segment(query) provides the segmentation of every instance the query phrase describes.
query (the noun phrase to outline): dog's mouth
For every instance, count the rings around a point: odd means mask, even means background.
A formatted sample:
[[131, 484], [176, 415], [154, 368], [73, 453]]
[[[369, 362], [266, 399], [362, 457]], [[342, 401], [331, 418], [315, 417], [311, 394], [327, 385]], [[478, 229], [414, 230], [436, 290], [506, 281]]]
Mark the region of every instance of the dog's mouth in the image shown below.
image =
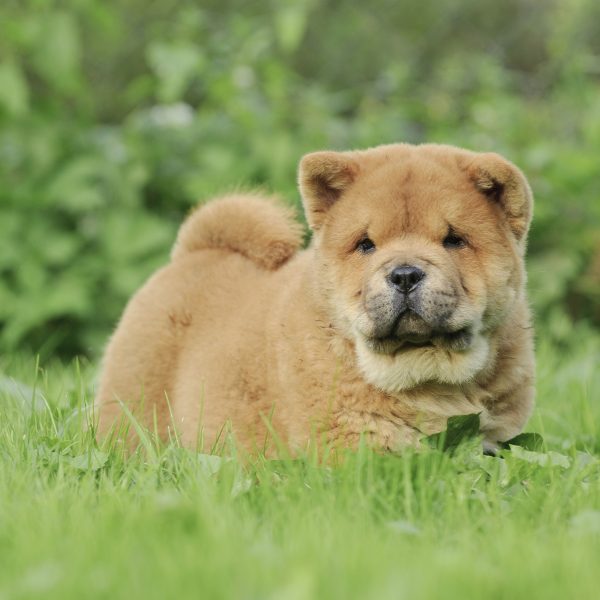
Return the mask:
[[367, 339], [368, 344], [373, 352], [391, 355], [410, 350], [429, 347], [442, 349], [450, 351], [467, 351], [473, 343], [473, 330], [471, 326], [467, 326], [457, 329], [431, 326], [417, 314], [407, 311], [398, 318], [390, 332]]

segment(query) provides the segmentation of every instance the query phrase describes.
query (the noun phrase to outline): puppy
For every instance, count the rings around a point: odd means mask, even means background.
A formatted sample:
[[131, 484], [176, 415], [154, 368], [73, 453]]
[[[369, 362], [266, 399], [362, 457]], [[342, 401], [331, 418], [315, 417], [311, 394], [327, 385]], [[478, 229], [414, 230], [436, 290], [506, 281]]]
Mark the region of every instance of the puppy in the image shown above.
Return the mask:
[[354, 447], [362, 437], [379, 449], [396, 451], [444, 428], [449, 416], [479, 412], [485, 447], [492, 448], [519, 433], [531, 413], [534, 396], [534, 361], [531, 322], [525, 291], [524, 253], [532, 211], [532, 194], [522, 171], [497, 154], [472, 152], [450, 146], [394, 144], [361, 151], [310, 153], [301, 160], [298, 180], [313, 241], [302, 251], [303, 231], [290, 208], [258, 195], [230, 195], [207, 203], [191, 214], [181, 228], [168, 265], [152, 276], [130, 301], [105, 353], [97, 401], [100, 434], [106, 435], [127, 413], [163, 436], [176, 435], [184, 444], [209, 451], [228, 431], [245, 450], [271, 453], [278, 443], [295, 452], [318, 438], [336, 446]]

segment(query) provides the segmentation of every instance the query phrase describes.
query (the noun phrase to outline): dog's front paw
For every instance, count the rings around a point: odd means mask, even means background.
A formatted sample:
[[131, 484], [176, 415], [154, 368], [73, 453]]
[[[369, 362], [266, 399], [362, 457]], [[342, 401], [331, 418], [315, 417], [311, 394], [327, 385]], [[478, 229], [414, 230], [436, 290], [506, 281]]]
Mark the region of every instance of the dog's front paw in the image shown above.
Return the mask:
[[482, 443], [483, 454], [489, 456], [497, 456], [501, 449], [500, 445], [496, 442], [491, 441], [484, 439]]
[[345, 446], [357, 448], [362, 439], [369, 446], [375, 449], [394, 452], [410, 446], [417, 447], [421, 433], [403, 422], [396, 420], [392, 420], [381, 415], [360, 411], [345, 411], [338, 415], [330, 432], [330, 440], [335, 444], [340, 443]]

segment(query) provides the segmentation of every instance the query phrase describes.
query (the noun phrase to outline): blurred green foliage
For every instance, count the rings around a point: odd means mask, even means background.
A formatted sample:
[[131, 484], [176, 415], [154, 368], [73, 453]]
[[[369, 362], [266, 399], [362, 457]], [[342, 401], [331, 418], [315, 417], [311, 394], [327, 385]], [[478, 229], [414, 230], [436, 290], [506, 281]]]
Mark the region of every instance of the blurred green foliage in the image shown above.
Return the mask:
[[530, 244], [530, 287], [540, 325], [559, 341], [570, 334], [574, 318], [600, 322], [600, 4], [594, 0], [463, 0], [446, 4], [432, 0], [374, 0], [363, 4], [348, 0], [247, 1], [239, 0], [164, 0], [152, 3], [140, 0], [4, 0], [0, 6], [0, 350], [29, 347], [40, 353], [97, 354], [129, 295], [159, 265], [165, 262], [180, 219], [196, 201], [238, 186], [264, 186], [299, 202], [294, 180], [297, 161], [304, 152], [322, 148], [350, 149], [394, 141], [436, 141], [501, 152], [525, 169], [536, 195], [536, 216]]

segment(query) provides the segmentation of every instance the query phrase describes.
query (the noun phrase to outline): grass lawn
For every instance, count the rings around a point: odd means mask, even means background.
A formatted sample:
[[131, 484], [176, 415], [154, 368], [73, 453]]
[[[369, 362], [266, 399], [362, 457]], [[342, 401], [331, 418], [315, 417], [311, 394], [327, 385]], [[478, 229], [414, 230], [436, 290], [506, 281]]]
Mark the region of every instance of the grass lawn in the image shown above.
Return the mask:
[[0, 598], [267, 598], [278, 599], [329, 598], [486, 598], [600, 598], [600, 339], [583, 328], [572, 332], [573, 343], [561, 348], [538, 342], [538, 408], [527, 429], [541, 433], [547, 446], [540, 452], [514, 451], [501, 458], [481, 456], [476, 442], [466, 442], [452, 454], [434, 449], [400, 456], [380, 456], [364, 450], [348, 455], [340, 466], [320, 466], [311, 460], [263, 461], [248, 467], [233, 459], [198, 455], [173, 445], [124, 459], [118, 449], [96, 448], [85, 430], [82, 407], [91, 400], [94, 370], [91, 366], [50, 364], [39, 370], [29, 357], [0, 358]]

